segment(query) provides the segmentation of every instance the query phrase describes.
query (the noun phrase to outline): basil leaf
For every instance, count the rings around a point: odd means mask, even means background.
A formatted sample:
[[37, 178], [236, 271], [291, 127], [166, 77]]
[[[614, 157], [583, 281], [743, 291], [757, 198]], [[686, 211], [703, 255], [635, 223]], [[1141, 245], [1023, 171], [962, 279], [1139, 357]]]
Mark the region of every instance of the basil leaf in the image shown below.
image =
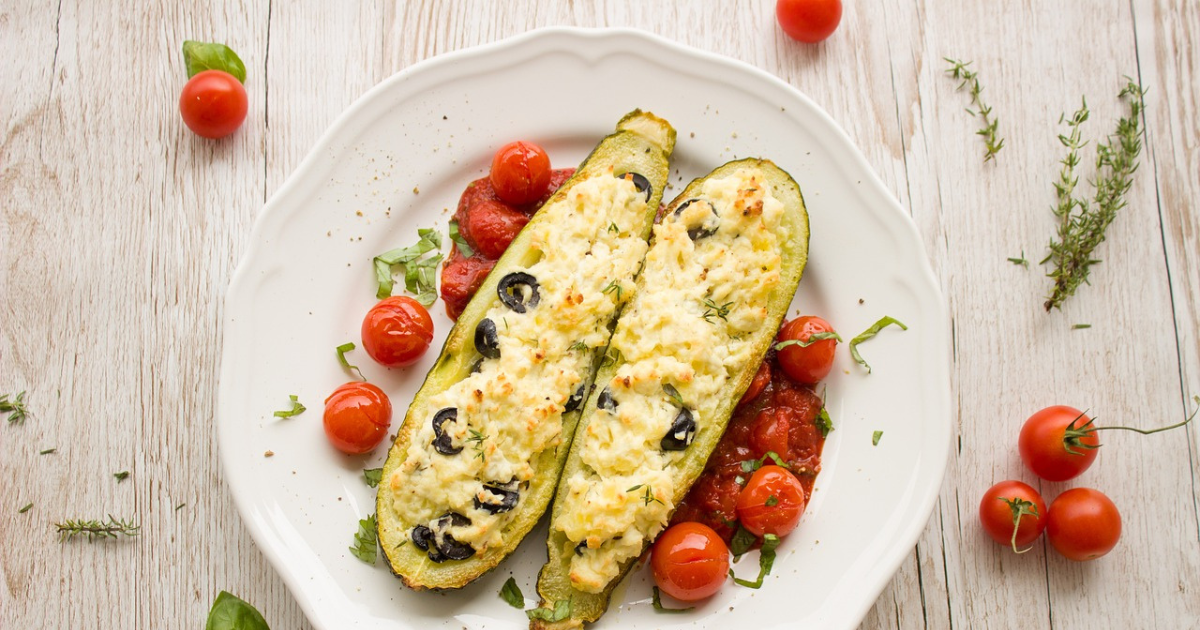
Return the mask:
[[843, 342], [842, 338], [835, 332], [830, 331], [828, 332], [820, 332], [811, 334], [807, 339], [802, 341], [797, 339], [783, 341], [775, 345], [774, 348], [777, 352], [789, 346], [795, 345], [803, 348], [808, 347], [817, 342], [830, 339], [834, 339], [838, 342]]
[[665, 608], [661, 602], [659, 587], [655, 586], [652, 590], [653, 596], [652, 603], [653, 607], [656, 611], [668, 613], [682, 613], [694, 610], [695, 606], [679, 609]]
[[877, 431], [879, 430], [873, 432], [872, 441], [872, 446], [878, 445], [879, 442], [883, 434], [883, 431]]
[[868, 363], [864, 360], [858, 351], [857, 346], [862, 343], [872, 338], [882, 330], [890, 325], [895, 325], [899, 327], [903, 330], [909, 329], [905, 324], [889, 316], [884, 316], [864, 332], [854, 337], [849, 344], [850, 354], [855, 361], [866, 368], [871, 374], [871, 368]]
[[551, 622], [556, 622], [561, 621], [571, 616], [573, 605], [572, 600], [557, 600], [553, 609], [539, 607], [525, 611], [530, 620], [536, 619]]
[[775, 465], [789, 469], [791, 468], [779, 455], [772, 451], [768, 451], [762, 458], [755, 460], [745, 460], [741, 462], [741, 468], [743, 472], [752, 472], [758, 470], [764, 464], [767, 459], [771, 459]]
[[414, 266], [428, 252], [441, 249], [441, 234], [433, 229], [423, 228], [418, 230], [419, 240], [412, 246], [390, 250], [375, 257], [373, 261], [377, 283], [377, 299], [383, 299], [391, 296], [393, 288], [392, 267], [398, 265], [404, 266], [406, 287], [410, 292], [417, 293], [417, 300], [428, 307], [436, 298], [436, 290], [432, 296], [422, 295], [417, 281], [436, 289], [434, 274], [437, 264], [442, 258], [440, 253], [425, 261], [426, 270], [410, 272], [409, 267]]
[[347, 352], [355, 350], [357, 346], [352, 342], [348, 342], [336, 347], [339, 364], [348, 372], [352, 370], [357, 373], [360, 380], [367, 381], [358, 366], [349, 363], [345, 355]]
[[306, 407], [298, 401], [298, 397], [295, 395], [289, 395], [290, 402], [292, 406], [291, 408], [287, 410], [275, 411], [273, 415], [276, 417], [287, 419], [300, 414], [306, 411]]
[[459, 231], [459, 225], [457, 219], [451, 219], [449, 223], [448, 231], [450, 239], [457, 247], [461, 255], [465, 258], [473, 257], [474, 251], [466, 241]]
[[500, 598], [513, 607], [519, 609], [524, 609], [524, 597], [519, 587], [516, 583], [514, 578], [510, 577], [504, 584], [499, 594]]
[[376, 514], [372, 513], [365, 519], [359, 520], [359, 528], [354, 537], [355, 545], [349, 548], [352, 554], [360, 560], [371, 565], [375, 565], [377, 551]]
[[236, 53], [224, 44], [216, 43], [208, 43], [188, 40], [183, 43], [182, 51], [189, 79], [200, 72], [211, 69], [220, 70], [234, 76], [240, 82], [244, 84], [246, 79], [246, 71], [244, 63]]
[[739, 524], [737, 530], [731, 540], [730, 547], [730, 552], [734, 555], [735, 559], [746, 553], [753, 545], [757, 541], [757, 537]]
[[822, 407], [817, 416], [815, 422], [823, 437], [827, 437], [830, 432], [834, 430], [833, 424], [831, 418], [828, 413], [826, 408]]
[[382, 467], [378, 468], [364, 469], [363, 474], [365, 480], [368, 486], [374, 488], [378, 486], [382, 479]]
[[771, 534], [766, 534], [763, 539], [763, 543], [760, 553], [760, 573], [754, 582], [737, 578], [732, 568], [728, 573], [735, 583], [741, 586], [757, 589], [762, 587], [764, 577], [771, 573], [776, 556], [775, 550], [778, 546], [780, 540], [778, 536]]
[[778, 504], [779, 500], [776, 495], [772, 494], [767, 499], [764, 504], [768, 507], [772, 507]]
[[431, 306], [437, 300], [436, 277], [437, 266], [442, 261], [443, 257], [440, 253], [433, 256], [422, 259], [405, 267], [405, 280], [406, 290], [413, 294], [418, 302], [427, 307]]
[[225, 591], [221, 591], [211, 607], [204, 630], [269, 630], [267, 623], [260, 613], [252, 605]]

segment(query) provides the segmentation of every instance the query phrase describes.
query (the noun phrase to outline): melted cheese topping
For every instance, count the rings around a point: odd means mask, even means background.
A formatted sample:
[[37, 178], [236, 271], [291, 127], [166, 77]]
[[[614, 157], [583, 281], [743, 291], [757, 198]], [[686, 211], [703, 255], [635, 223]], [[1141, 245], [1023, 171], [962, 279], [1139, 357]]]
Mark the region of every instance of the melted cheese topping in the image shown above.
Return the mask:
[[[480, 551], [502, 543], [502, 531], [521, 507], [495, 514], [474, 506], [476, 497], [486, 503], [495, 498], [482, 487], [516, 481], [522, 497], [535, 473], [535, 460], [540, 453], [561, 443], [563, 405], [591, 373], [592, 349], [608, 343], [608, 325], [619, 305], [619, 298], [633, 289], [632, 279], [649, 245], [628, 227], [647, 213], [647, 200], [631, 181], [605, 174], [576, 183], [563, 199], [555, 199], [540, 210], [539, 220], [530, 223], [530, 247], [540, 257], [535, 264], [510, 270], [527, 272], [539, 282], [539, 304], [519, 314], [497, 301], [485, 316], [495, 322], [501, 357], [484, 360], [478, 371], [431, 398], [422, 416], [405, 461], [387, 481], [396, 495], [392, 506], [402, 523], [427, 525], [449, 511], [470, 518], [470, 525], [451, 527], [448, 534]], [[457, 408], [457, 419], [442, 425], [455, 447], [463, 450], [453, 456], [440, 454], [431, 446], [436, 436], [431, 422], [438, 409]], [[610, 288], [613, 282], [624, 289], [619, 292]]]
[[[573, 549], [569, 578], [576, 589], [599, 593], [619, 572], [621, 562], [641, 554], [644, 543], [654, 538], [668, 522], [677, 490], [672, 468], [687, 452], [664, 450], [661, 443], [680, 411], [680, 404], [663, 386], [671, 384], [695, 419], [698, 432], [712, 430], [713, 419], [705, 415], [717, 407], [727, 381], [754, 359], [751, 335], [767, 318], [768, 300], [781, 275], [780, 243], [791, 237], [781, 225], [784, 205], [772, 196], [756, 170], [741, 169], [726, 177], [704, 181], [696, 200], [654, 227], [654, 241], [637, 284], [640, 288], [619, 320], [608, 351], [624, 360], [610, 380], [595, 387], [607, 387], [617, 406], [611, 410], [597, 408], [578, 440], [583, 468], [563, 482], [568, 492], [553, 526], [565, 533]], [[692, 240], [689, 229], [695, 234], [715, 228], [715, 233]]]

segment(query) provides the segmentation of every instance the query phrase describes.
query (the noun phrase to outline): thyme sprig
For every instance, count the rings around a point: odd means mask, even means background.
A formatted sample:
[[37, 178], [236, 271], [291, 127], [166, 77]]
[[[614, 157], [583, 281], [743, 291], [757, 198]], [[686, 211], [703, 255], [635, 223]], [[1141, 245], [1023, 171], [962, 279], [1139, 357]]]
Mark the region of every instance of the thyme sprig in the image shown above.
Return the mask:
[[1137, 169], [1144, 131], [1142, 124], [1145, 90], [1130, 78], [1117, 97], [1128, 100], [1129, 115], [1119, 119], [1114, 133], [1098, 145], [1095, 166], [1094, 195], [1090, 202], [1074, 192], [1079, 178], [1074, 171], [1079, 162], [1079, 150], [1085, 143], [1080, 140], [1080, 125], [1087, 120], [1089, 112], [1085, 101], [1067, 122], [1069, 133], [1058, 137], [1067, 150], [1059, 180], [1055, 185], [1058, 201], [1053, 211], [1059, 220], [1058, 237], [1049, 243], [1049, 253], [1041, 264], [1051, 263], [1053, 270], [1047, 274], [1053, 281], [1052, 290], [1044, 304], [1046, 311], [1058, 308], [1084, 284], [1088, 282], [1090, 268], [1101, 261], [1093, 257], [1093, 252], [1105, 239], [1105, 232], [1119, 211], [1127, 205], [1126, 196], [1132, 184], [1132, 178]]
[[468, 429], [470, 436], [467, 442], [474, 442], [473, 447], [476, 452], [475, 458], [483, 459], [486, 463], [484, 447], [484, 443], [488, 438], [489, 436], [475, 429]]
[[712, 319], [715, 317], [728, 321], [727, 317], [734, 302], [729, 302], [719, 305], [709, 298], [704, 298], [703, 305], [707, 308], [701, 317], [711, 324], [716, 322]]
[[983, 101], [981, 94], [983, 90], [977, 72], [969, 69], [970, 61], [964, 62], [948, 58], [944, 58], [952, 67], [946, 71], [952, 78], [959, 80], [958, 90], [968, 87], [974, 109], [967, 108], [966, 111], [973, 116], [978, 116], [982, 119], [983, 127], [975, 133], [983, 137], [986, 147], [984, 162], [994, 159], [996, 155], [1004, 146], [1004, 139], [998, 136], [998, 120], [992, 116], [992, 108]]
[[60, 536], [60, 540], [64, 541], [69, 540], [76, 536], [85, 536], [90, 542], [99, 538], [118, 538], [119, 534], [129, 537], [138, 535], [141, 526], [134, 525], [130, 520], [116, 518], [110, 514], [106, 521], [98, 520], [67, 520], [62, 523], [56, 523], [55, 527]]
[[28, 415], [24, 400], [25, 390], [14, 395], [10, 401], [10, 394], [0, 395], [0, 413], [8, 413], [9, 415], [7, 419], [9, 424], [23, 424]]

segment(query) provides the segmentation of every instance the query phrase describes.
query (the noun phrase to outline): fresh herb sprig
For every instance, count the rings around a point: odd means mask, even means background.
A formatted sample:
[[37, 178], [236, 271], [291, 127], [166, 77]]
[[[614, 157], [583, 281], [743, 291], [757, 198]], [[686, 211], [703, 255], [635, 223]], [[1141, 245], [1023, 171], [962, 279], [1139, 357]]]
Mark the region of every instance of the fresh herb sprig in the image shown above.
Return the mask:
[[354, 545], [349, 548], [350, 552], [358, 559], [368, 564], [375, 565], [377, 553], [376, 516], [373, 512], [367, 518], [359, 520], [358, 532], [354, 536]]
[[984, 102], [981, 95], [983, 90], [976, 71], [968, 69], [970, 61], [964, 62], [948, 58], [943, 58], [952, 65], [946, 72], [953, 78], [959, 80], [958, 91], [968, 87], [974, 109], [969, 108], [965, 109], [971, 116], [978, 116], [982, 119], [983, 127], [975, 133], [983, 138], [986, 146], [983, 162], [992, 161], [1004, 145], [1004, 139], [999, 137], [998, 130], [998, 120], [992, 116], [992, 107]]
[[289, 401], [291, 405], [290, 409], [275, 411], [273, 414], [274, 417], [285, 419], [291, 418], [300, 414], [306, 411], [306, 407], [298, 401], [298, 396], [294, 395], [289, 395]]
[[28, 415], [24, 399], [26, 392], [22, 390], [10, 399], [10, 394], [0, 395], [0, 413], [9, 413], [7, 420], [9, 424], [23, 424]]
[[1079, 151], [1086, 143], [1081, 140], [1080, 126], [1089, 118], [1086, 100], [1067, 122], [1069, 133], [1058, 138], [1067, 149], [1059, 179], [1055, 184], [1057, 201], [1054, 212], [1059, 221], [1057, 238], [1050, 241], [1048, 256], [1041, 262], [1051, 264], [1053, 268], [1047, 275], [1053, 280], [1051, 292], [1044, 304], [1046, 311], [1058, 308], [1084, 284], [1088, 282], [1090, 268], [1101, 261], [1093, 256], [1094, 251], [1105, 239], [1106, 230], [1120, 210], [1127, 205], [1126, 197], [1137, 169], [1144, 131], [1142, 124], [1145, 90], [1131, 78], [1117, 96], [1128, 101], [1129, 115], [1119, 119], [1114, 134], [1098, 145], [1095, 166], [1094, 195], [1090, 202], [1074, 192], [1079, 181], [1075, 171], [1079, 163]]
[[467, 441], [473, 443], [473, 447], [476, 452], [475, 458], [481, 459], [486, 462], [484, 446], [484, 442], [488, 439], [489, 436], [475, 429], [468, 429], [470, 436]]
[[138, 535], [141, 526], [134, 525], [129, 519], [118, 519], [110, 514], [106, 520], [69, 520], [55, 524], [56, 530], [60, 535], [60, 540], [64, 541], [69, 540], [77, 536], [85, 536], [90, 542], [96, 539], [109, 538], [117, 538], [121, 535], [129, 537]]
[[661, 505], [666, 505], [653, 494], [652, 486], [644, 484], [637, 484], [627, 490], [627, 493], [636, 491], [644, 488], [644, 493], [640, 498], [645, 506], [647, 506], [651, 503], [658, 503]]

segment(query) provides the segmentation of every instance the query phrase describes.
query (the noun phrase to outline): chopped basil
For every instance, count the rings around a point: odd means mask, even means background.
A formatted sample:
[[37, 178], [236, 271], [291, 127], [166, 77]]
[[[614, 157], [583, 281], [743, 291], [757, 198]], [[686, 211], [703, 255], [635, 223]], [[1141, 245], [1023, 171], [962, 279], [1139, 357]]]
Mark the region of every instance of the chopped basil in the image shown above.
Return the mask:
[[815, 422], [823, 437], [827, 437], [830, 432], [834, 430], [833, 424], [830, 416], [828, 413], [827, 408], [823, 406], [816, 417]]
[[865, 331], [852, 339], [849, 344], [850, 354], [855, 361], [866, 368], [871, 374], [871, 368], [868, 363], [864, 360], [858, 351], [857, 346], [862, 343], [872, 338], [882, 330], [890, 325], [895, 325], [899, 327], [903, 330], [909, 329], [905, 324], [889, 316], [884, 316]]
[[775, 465], [791, 469], [789, 465], [773, 451], [768, 451], [762, 458], [755, 460], [745, 460], [741, 462], [741, 468], [743, 472], [752, 472], [758, 470], [764, 464], [767, 459], [771, 459]]
[[662, 605], [659, 588], [656, 585], [652, 590], [653, 595], [652, 602], [653, 607], [656, 611], [668, 613], [681, 613], [690, 611], [694, 609], [694, 606], [680, 609], [667, 608]]
[[278, 411], [275, 411], [273, 415], [276, 417], [285, 419], [293, 417], [306, 411], [306, 407], [298, 401], [298, 397], [295, 395], [289, 395], [290, 402], [292, 406], [291, 409]]
[[354, 536], [355, 545], [348, 548], [352, 554], [360, 560], [371, 565], [375, 565], [377, 551], [376, 514], [372, 513], [365, 519], [359, 520], [358, 532]]
[[873, 432], [872, 441], [872, 446], [878, 445], [879, 442], [883, 434], [883, 431], [877, 431], [879, 430]]
[[457, 246], [460, 253], [464, 258], [468, 258], [472, 256], [474, 251], [466, 241], [464, 237], [460, 233], [458, 221], [455, 219], [450, 219], [448, 230], [450, 240]]
[[757, 589], [761, 588], [764, 579], [766, 575], [770, 574], [776, 557], [775, 551], [780, 541], [779, 537], [772, 534], [766, 534], [763, 538], [763, 543], [760, 552], [760, 571], [756, 581], [750, 581], [737, 578], [732, 568], [728, 573], [735, 583], [741, 586]]
[[129, 477], [131, 473], [128, 471], [121, 471], [113, 474], [113, 476], [117, 479], [118, 483], [123, 481]]
[[777, 496], [772, 494], [767, 499], [765, 502], [765, 506], [772, 507], [778, 504], [779, 500]]
[[777, 352], [789, 346], [795, 345], [804, 348], [820, 341], [831, 339], [841, 342], [844, 340], [835, 332], [829, 331], [827, 332], [820, 332], [811, 334], [806, 340], [800, 340], [796, 339], [783, 341], [775, 345], [774, 348]]
[[753, 545], [757, 541], [757, 537], [739, 524], [730, 544], [730, 550], [736, 559], [748, 551]]
[[536, 619], [551, 622], [556, 622], [564, 620], [571, 616], [573, 607], [573, 600], [559, 600], [555, 602], [553, 609], [541, 607], [536, 608], [525, 611], [530, 620]]
[[500, 598], [513, 607], [519, 609], [524, 609], [524, 596], [513, 577], [509, 577], [507, 581], [503, 584], [502, 588], [499, 593]]
[[352, 341], [338, 346], [337, 345], [336, 350], [339, 363], [348, 372], [352, 370], [357, 373], [360, 380], [367, 381], [358, 366], [349, 363], [345, 355], [347, 352], [355, 350], [356, 346]]
[[675, 387], [668, 383], [663, 383], [663, 391], [681, 408], [685, 407], [685, 405], [681, 395]]
[[382, 468], [364, 469], [363, 472], [363, 476], [368, 486], [374, 488], [378, 486], [382, 478]]
[[392, 271], [394, 266], [399, 265], [405, 267], [405, 282], [406, 290], [414, 294], [417, 301], [426, 306], [432, 305], [437, 296], [436, 283], [436, 268], [443, 258], [439, 252], [431, 256], [426, 256], [428, 252], [440, 250], [441, 244], [441, 236], [439, 232], [430, 228], [418, 229], [419, 241], [412, 246], [390, 250], [373, 258], [377, 282], [377, 298], [382, 299], [391, 296], [393, 288]]

